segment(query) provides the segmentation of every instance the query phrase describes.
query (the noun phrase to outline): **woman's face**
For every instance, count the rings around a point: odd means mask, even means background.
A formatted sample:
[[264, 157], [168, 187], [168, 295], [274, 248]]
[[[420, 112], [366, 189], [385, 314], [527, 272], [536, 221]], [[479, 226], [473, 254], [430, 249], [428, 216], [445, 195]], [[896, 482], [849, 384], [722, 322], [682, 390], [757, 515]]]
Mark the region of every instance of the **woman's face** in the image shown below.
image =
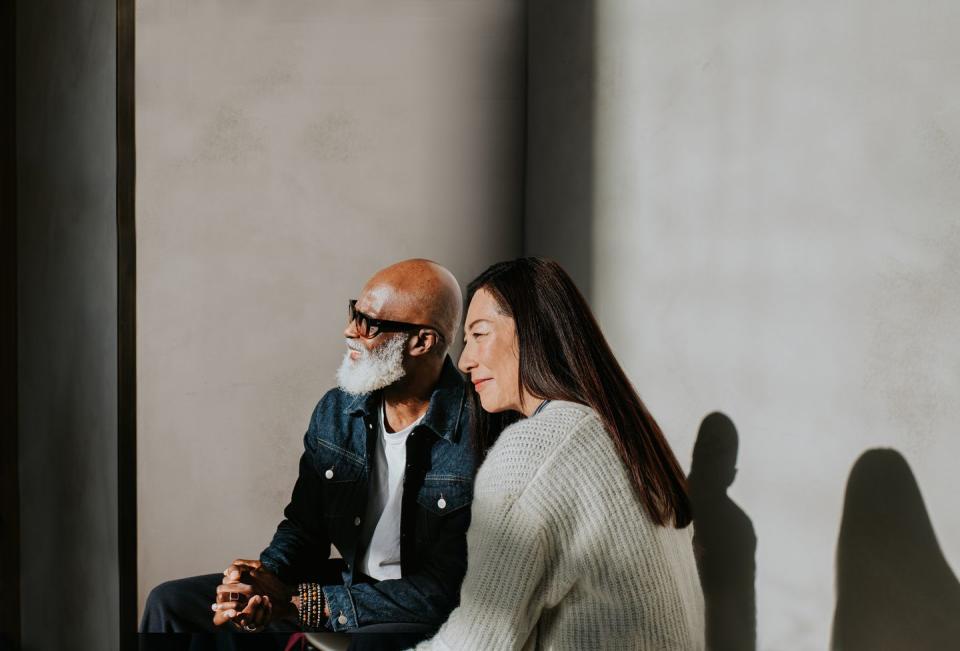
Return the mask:
[[461, 371], [469, 375], [479, 397], [484, 410], [491, 413], [509, 410], [521, 411], [518, 376], [519, 366], [519, 350], [514, 319], [501, 313], [497, 303], [491, 294], [481, 288], [474, 295], [468, 307], [465, 323], [465, 345], [458, 364]]

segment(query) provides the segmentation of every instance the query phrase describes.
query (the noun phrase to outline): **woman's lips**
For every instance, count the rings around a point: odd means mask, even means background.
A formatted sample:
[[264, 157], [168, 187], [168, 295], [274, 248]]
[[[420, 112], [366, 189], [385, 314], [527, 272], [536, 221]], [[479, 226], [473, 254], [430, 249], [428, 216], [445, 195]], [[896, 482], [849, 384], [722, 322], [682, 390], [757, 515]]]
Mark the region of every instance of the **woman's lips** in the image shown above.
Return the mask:
[[473, 381], [474, 387], [475, 385], [475, 390], [479, 391], [482, 386], [483, 385], [487, 382], [493, 378], [486, 378], [482, 379]]

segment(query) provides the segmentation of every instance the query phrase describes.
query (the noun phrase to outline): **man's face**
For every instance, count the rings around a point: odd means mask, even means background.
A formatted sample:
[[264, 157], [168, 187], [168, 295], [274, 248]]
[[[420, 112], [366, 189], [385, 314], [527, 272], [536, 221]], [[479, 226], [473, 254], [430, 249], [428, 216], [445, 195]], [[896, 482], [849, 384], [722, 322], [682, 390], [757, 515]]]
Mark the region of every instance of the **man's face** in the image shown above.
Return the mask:
[[[372, 338], [361, 337], [356, 329], [354, 322], [350, 321], [344, 331], [347, 349], [337, 373], [337, 381], [340, 388], [348, 393], [356, 395], [372, 392], [390, 385], [405, 376], [404, 353], [409, 334], [384, 332]], [[357, 300], [356, 309], [374, 318], [393, 318], [381, 312], [388, 311], [391, 291], [383, 286], [365, 289]]]

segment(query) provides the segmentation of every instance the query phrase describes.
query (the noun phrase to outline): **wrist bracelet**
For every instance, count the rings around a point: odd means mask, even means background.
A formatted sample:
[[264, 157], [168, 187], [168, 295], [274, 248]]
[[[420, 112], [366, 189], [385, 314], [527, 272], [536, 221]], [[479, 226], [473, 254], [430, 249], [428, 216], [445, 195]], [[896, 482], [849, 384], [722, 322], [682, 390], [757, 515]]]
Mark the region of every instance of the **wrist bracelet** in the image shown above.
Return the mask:
[[298, 593], [300, 600], [300, 606], [298, 614], [299, 623], [302, 628], [306, 630], [314, 630], [323, 628], [325, 598], [321, 586], [317, 583], [300, 583], [297, 587]]

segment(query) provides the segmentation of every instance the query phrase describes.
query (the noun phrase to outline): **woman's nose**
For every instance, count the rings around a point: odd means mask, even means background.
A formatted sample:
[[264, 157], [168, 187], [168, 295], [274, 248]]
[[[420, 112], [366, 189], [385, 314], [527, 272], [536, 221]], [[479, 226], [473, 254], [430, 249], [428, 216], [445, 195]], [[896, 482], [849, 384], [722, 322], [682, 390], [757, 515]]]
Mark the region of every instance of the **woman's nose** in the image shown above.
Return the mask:
[[458, 362], [458, 368], [464, 373], [469, 373], [472, 368], [476, 366], [475, 362], [472, 359], [468, 354], [467, 348], [465, 347], [462, 352], [460, 358]]

